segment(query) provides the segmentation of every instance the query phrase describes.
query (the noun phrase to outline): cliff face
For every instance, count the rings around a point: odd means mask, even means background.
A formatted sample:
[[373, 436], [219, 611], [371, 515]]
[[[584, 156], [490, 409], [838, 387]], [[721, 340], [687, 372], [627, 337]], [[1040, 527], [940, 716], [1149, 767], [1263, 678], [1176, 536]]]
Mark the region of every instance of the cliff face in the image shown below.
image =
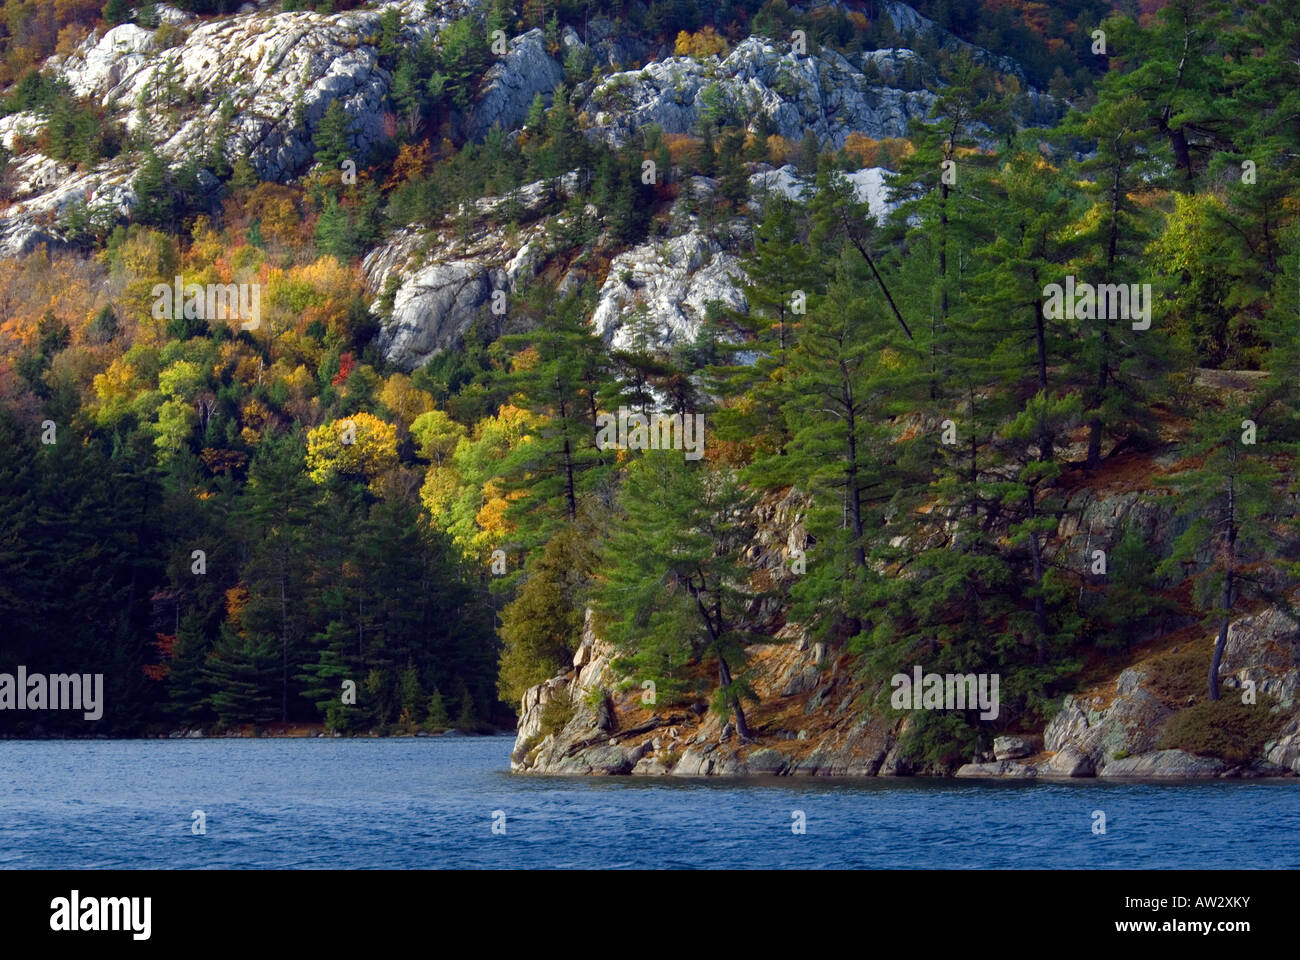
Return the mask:
[[[398, 43], [410, 47], [432, 39], [461, 16], [484, 14], [483, 0], [450, 0], [431, 13], [422, 0], [390, 0], [343, 13], [281, 12], [277, 3], [247, 4], [231, 16], [205, 18], [159, 3], [160, 29], [125, 23], [89, 36], [71, 52], [49, 58], [44, 71], [66, 80], [74, 95], [96, 101], [139, 148], [85, 167], [57, 161], [36, 146], [46, 119], [28, 110], [0, 118], [0, 146], [11, 153], [0, 216], [0, 256], [22, 256], [44, 243], [50, 250], [69, 245], [68, 214], [80, 206], [107, 224], [129, 221], [140, 202], [133, 186], [145, 146], [172, 168], [197, 161], [196, 177], [215, 212], [220, 185], [206, 158], [219, 150], [230, 161], [245, 155], [260, 179], [292, 184], [311, 169], [326, 108], [337, 101], [349, 119], [351, 147], [358, 165], [388, 137], [393, 79], [379, 51], [384, 12], [399, 11], [403, 24]], [[594, 12], [582, 35], [565, 26], [556, 51], [537, 28], [512, 37], [484, 75], [471, 104], [448, 119], [455, 137], [481, 142], [493, 129], [518, 138], [536, 95], [548, 103], [565, 77], [561, 59], [585, 52], [605, 74], [573, 84], [569, 96], [585, 136], [617, 144], [655, 123], [667, 134], [694, 132], [706, 111], [723, 110], [755, 122], [760, 116], [792, 143], [811, 133], [825, 146], [839, 148], [853, 133], [876, 140], [903, 136], [911, 119], [924, 117], [935, 97], [905, 80], [906, 66], [925, 66], [916, 52], [902, 48], [868, 51], [851, 60], [815, 45], [802, 52], [787, 43], [748, 37], [723, 57], [687, 58]], [[387, 361], [408, 371], [457, 343], [492, 291], [513, 292], [545, 266], [556, 272], [561, 292], [588, 281], [604, 283], [596, 321], [612, 342], [631, 301], [645, 306], [665, 345], [691, 340], [711, 299], [743, 309], [734, 255], [745, 240], [723, 224], [704, 232], [684, 210], [673, 217], [671, 231], [620, 254], [617, 262], [547, 264], [541, 252], [547, 227], [563, 225], [564, 216], [546, 212], [582, 188], [570, 176], [517, 191], [520, 230], [508, 237], [487, 222], [505, 198], [484, 198], [471, 205], [469, 237], [454, 214], [417, 237], [399, 229], [365, 258], [368, 291], [378, 298], [390, 274], [400, 287], [378, 344]], [[948, 50], [968, 46], [900, 3], [890, 3], [887, 12], [899, 30]], [[1026, 126], [1049, 121], [1059, 104], [1024, 82], [1018, 120]], [[887, 208], [881, 169], [869, 167], [849, 177], [878, 216]], [[754, 203], [768, 190], [791, 191], [790, 169], [754, 163]], [[972, 47], [973, 53], [1023, 82], [1019, 65]], [[702, 176], [690, 185], [697, 200], [717, 186]], [[589, 204], [585, 215], [600, 226], [606, 213]]]
[[[779, 604], [763, 611], [775, 642], [750, 649], [759, 703], [746, 711], [756, 739], [744, 744], [715, 715], [645, 706], [638, 687], [616, 691], [623, 679], [610, 667], [614, 652], [596, 633], [589, 618], [570, 670], [529, 690], [522, 699], [512, 771], [543, 774], [718, 776], [903, 776], [922, 772], [900, 754], [899, 743], [910, 715], [863, 708], [864, 683], [847, 653], [807, 641], [796, 624], [785, 623]], [[1300, 774], [1300, 626], [1281, 607], [1262, 607], [1234, 618], [1220, 675], [1224, 700], [1258, 699], [1261, 727], [1270, 732], [1247, 753], [1229, 760], [1165, 746], [1182, 713], [1202, 703], [1215, 635], [1188, 614], [1175, 612], [1154, 635], [1132, 637], [1132, 652], [1103, 660], [1091, 668], [1042, 729], [1010, 729], [994, 739], [991, 751], [971, 758], [954, 772], [959, 777], [1172, 777], [1284, 776]], [[1067, 493], [1065, 511], [1047, 548], [1054, 556], [1083, 560], [1093, 549], [1112, 550], [1126, 527], [1137, 527], [1155, 552], [1164, 553], [1182, 528], [1151, 478], [1175, 463], [1172, 453], [1146, 460], [1127, 457], [1092, 483]], [[749, 557], [757, 575], [787, 581], [791, 551], [807, 546], [801, 520], [806, 501], [793, 492], [764, 499], [757, 508], [758, 534]]]

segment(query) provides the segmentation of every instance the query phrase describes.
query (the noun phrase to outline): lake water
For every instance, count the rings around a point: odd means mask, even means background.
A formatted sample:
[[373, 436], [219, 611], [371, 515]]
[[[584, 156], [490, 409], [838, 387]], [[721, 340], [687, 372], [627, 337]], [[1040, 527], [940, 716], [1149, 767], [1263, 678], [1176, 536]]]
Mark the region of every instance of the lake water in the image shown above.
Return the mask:
[[[263, 740], [0, 741], [0, 867], [19, 868], [606, 868], [610, 867], [863, 868], [1300, 867], [1300, 781], [1222, 781], [1170, 784], [1081, 781], [1063, 784], [940, 780], [684, 780], [673, 778], [545, 778], [508, 773], [509, 737], [468, 738]], [[196, 809], [206, 814], [206, 835], [191, 832]], [[1097, 809], [1106, 815], [1106, 834], [1092, 832]], [[806, 833], [794, 834], [792, 811], [802, 811]], [[496, 811], [504, 813], [505, 834], [492, 833]]]

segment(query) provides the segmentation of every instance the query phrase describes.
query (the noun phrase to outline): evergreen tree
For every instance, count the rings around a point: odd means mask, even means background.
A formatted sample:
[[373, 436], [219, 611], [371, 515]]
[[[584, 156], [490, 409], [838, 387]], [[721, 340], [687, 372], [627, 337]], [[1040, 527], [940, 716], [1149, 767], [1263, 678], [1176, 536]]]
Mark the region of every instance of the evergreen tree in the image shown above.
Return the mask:
[[134, 217], [139, 223], [167, 228], [172, 225], [174, 217], [174, 201], [172, 196], [170, 179], [166, 165], [159, 155], [150, 150], [131, 185], [137, 200], [134, 210]]
[[762, 486], [795, 485], [813, 497], [806, 524], [816, 543], [807, 559], [807, 575], [799, 577], [791, 591], [798, 617], [826, 640], [860, 632], [879, 581], [867, 558], [884, 522], [886, 504], [896, 496], [907, 468], [895, 458], [903, 448], [893, 442], [886, 420], [919, 399], [915, 374], [916, 357], [863, 277], [859, 261], [844, 250], [825, 298], [817, 302], [806, 318], [798, 343], [791, 351], [783, 385], [783, 416], [791, 439], [782, 452], [756, 460], [748, 475]]
[[[1165, 140], [1178, 173], [1177, 188], [1190, 192], [1194, 185], [1197, 152], [1205, 155], [1231, 148], [1239, 115], [1224, 74], [1230, 71], [1223, 47], [1228, 20], [1234, 16], [1232, 5], [1222, 0], [1172, 0], [1155, 15], [1150, 26], [1139, 31], [1128, 18], [1107, 19], [1108, 45], [1114, 49], [1104, 95], [1118, 99], [1134, 97], [1146, 107], [1144, 126]], [[1128, 52], [1141, 50], [1136, 58]]]
[[343, 260], [351, 258], [356, 252], [355, 234], [349, 222], [347, 212], [341, 207], [333, 196], [327, 196], [316, 226], [316, 239], [318, 247], [324, 252]]
[[242, 637], [224, 625], [221, 638], [207, 658], [206, 672], [211, 690], [210, 702], [220, 723], [227, 726], [243, 723], [263, 724], [284, 716], [276, 704], [273, 692], [276, 680], [276, 653], [271, 637]]
[[[1083, 218], [1075, 238], [1086, 251], [1071, 264], [1077, 274], [1084, 271], [1097, 284], [1139, 283], [1147, 279], [1135, 268], [1142, 263], [1142, 250], [1151, 236], [1150, 215], [1133, 199], [1160, 171], [1161, 156], [1152, 137], [1141, 102], [1132, 97], [1121, 100], [1101, 99], [1086, 116], [1068, 122], [1063, 129], [1096, 142], [1096, 154], [1079, 166], [1096, 178], [1088, 187], [1094, 202]], [[1165, 340], [1158, 329], [1134, 330], [1129, 318], [1112, 316], [1116, 311], [1100, 309], [1098, 304], [1079, 326], [1088, 334], [1082, 344], [1079, 375], [1092, 380], [1083, 397], [1090, 412], [1087, 463], [1091, 470], [1100, 466], [1102, 438], [1105, 431], [1139, 438], [1149, 420], [1149, 407], [1142, 400], [1143, 386], [1169, 357]]]
[[560, 528], [528, 567], [525, 580], [516, 597], [502, 611], [500, 632], [503, 643], [497, 684], [501, 699], [507, 703], [517, 703], [527, 688], [555, 676], [571, 663], [582, 634], [585, 602], [596, 560], [591, 525], [584, 517], [584, 522]]
[[[998, 173], [993, 211], [997, 226], [994, 241], [976, 250], [983, 268], [972, 278], [972, 285], [982, 293], [973, 299], [991, 333], [1000, 328], [1006, 340], [996, 348], [1008, 354], [1008, 360], [1026, 380], [1030, 370], [1037, 390], [1049, 390], [1049, 366], [1060, 366], [1072, 344], [1065, 321], [1052, 321], [1045, 315], [1043, 289], [1047, 284], [1062, 281], [1062, 266], [1072, 250], [1065, 235], [1070, 218], [1071, 193], [1062, 174], [1035, 152], [1021, 150], [1011, 154]], [[1045, 437], [1046, 453], [1050, 457], [1052, 437]]]
[[109, 0], [102, 9], [102, 16], [106, 24], [111, 27], [127, 22], [131, 15], [131, 8], [129, 0]]
[[289, 720], [290, 678], [300, 672], [306, 587], [311, 555], [310, 526], [317, 495], [305, 472], [300, 438], [292, 434], [264, 439], [250, 467], [249, 482], [246, 490], [249, 558], [242, 575], [249, 592], [249, 601], [240, 620], [249, 637], [245, 650], [277, 649], [279, 655], [278, 702], [281, 721]]
[[1193, 576], [1195, 598], [1218, 631], [1208, 673], [1208, 699], [1220, 699], [1219, 671], [1232, 618], [1245, 594], [1269, 595], [1267, 580], [1247, 566], [1270, 556], [1275, 544], [1275, 525], [1283, 507], [1278, 491], [1279, 473], [1271, 461], [1275, 446], [1254, 431], [1262, 413], [1252, 403], [1204, 413], [1185, 452], [1196, 466], [1172, 476], [1166, 482], [1179, 493], [1178, 516], [1189, 524], [1159, 569], [1163, 573], [1178, 571], [1181, 565], [1208, 551], [1216, 558], [1210, 567]]
[[[510, 383], [520, 393], [516, 402], [541, 417], [543, 426], [515, 448], [501, 470], [515, 485], [526, 484], [528, 496], [520, 501], [515, 513], [531, 517], [525, 546], [547, 537], [555, 520], [563, 519], [571, 523], [577, 519], [580, 495], [612, 465], [613, 455], [597, 448], [597, 397], [602, 391], [608, 375], [602, 364], [603, 346], [587, 325], [581, 301], [572, 296], [562, 301], [539, 304], [538, 326], [530, 333], [503, 338], [507, 347], [518, 350]], [[520, 309], [533, 310], [525, 301]]]
[[352, 155], [351, 139], [352, 135], [352, 120], [344, 109], [341, 100], [332, 100], [312, 134], [315, 147], [314, 160], [328, 170], [337, 171], [341, 169], [344, 161], [350, 159], [357, 160]]
[[808, 311], [810, 301], [825, 290], [821, 271], [817, 268], [796, 205], [778, 193], [764, 198], [762, 221], [755, 227], [753, 248], [741, 261], [747, 280], [742, 285], [748, 307], [747, 313], [726, 317], [733, 331], [742, 338], [736, 349], [756, 354], [754, 362], [728, 371], [734, 378], [729, 392], [742, 391], [753, 397], [765, 381], [775, 379], [786, 364], [788, 352], [796, 344], [797, 328]]
[[697, 664], [716, 666], [717, 680], [712, 690], [711, 708], [722, 717], [733, 716], [737, 733], [745, 741], [751, 737], [742, 701], [755, 699], [745, 675], [746, 644], [756, 639], [743, 627], [745, 612], [758, 595], [747, 586], [748, 575], [741, 561], [752, 536], [745, 519], [750, 500], [730, 473], [685, 461], [680, 451], [649, 451], [630, 465], [620, 498], [623, 513], [607, 543], [597, 605], [607, 625], [606, 635], [620, 652], [614, 666], [637, 681], [654, 680], [661, 704], [683, 694], [703, 695], [705, 691], [692, 668]]

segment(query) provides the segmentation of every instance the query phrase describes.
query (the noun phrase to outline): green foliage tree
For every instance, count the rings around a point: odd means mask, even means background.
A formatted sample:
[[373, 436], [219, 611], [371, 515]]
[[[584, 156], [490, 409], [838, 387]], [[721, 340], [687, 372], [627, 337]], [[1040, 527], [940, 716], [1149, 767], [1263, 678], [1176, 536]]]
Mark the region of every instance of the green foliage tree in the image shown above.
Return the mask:
[[619, 651], [616, 668], [639, 681], [654, 680], [661, 704], [683, 694], [703, 695], [701, 682], [692, 683], [692, 666], [703, 663], [716, 667], [717, 681], [712, 686], [711, 707], [720, 717], [732, 716], [740, 739], [751, 739], [742, 701], [756, 699], [745, 675], [746, 645], [756, 639], [743, 626], [745, 612], [759, 593], [748, 586], [748, 574], [740, 560], [752, 534], [744, 519], [750, 499], [733, 474], [686, 461], [680, 451], [649, 451], [629, 467], [620, 499], [623, 514], [607, 541], [596, 602], [607, 627], [606, 635]]
[[1249, 406], [1231, 405], [1224, 410], [1204, 413], [1186, 453], [1200, 464], [1165, 480], [1180, 496], [1177, 513], [1190, 523], [1175, 542], [1170, 556], [1157, 568], [1163, 573], [1175, 571], [1209, 549], [1215, 559], [1211, 566], [1194, 576], [1195, 595], [1209, 622], [1217, 625], [1217, 635], [1208, 674], [1208, 699], [1220, 699], [1219, 673], [1232, 616], [1240, 607], [1243, 595], [1272, 593], [1263, 570], [1251, 569], [1251, 563], [1268, 557], [1275, 540], [1275, 527], [1282, 508], [1278, 471], [1271, 461], [1274, 445], [1252, 430], [1261, 414]]
[[336, 99], [331, 102], [313, 132], [313, 141], [315, 145], [314, 160], [328, 170], [339, 170], [345, 160], [351, 159], [356, 160], [352, 155], [352, 120], [345, 110], [341, 101]]

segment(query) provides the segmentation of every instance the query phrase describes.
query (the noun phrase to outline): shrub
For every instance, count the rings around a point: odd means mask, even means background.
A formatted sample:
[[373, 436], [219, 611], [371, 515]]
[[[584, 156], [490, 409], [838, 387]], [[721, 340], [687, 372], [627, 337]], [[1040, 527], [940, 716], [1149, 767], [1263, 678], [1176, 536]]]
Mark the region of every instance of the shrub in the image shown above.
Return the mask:
[[540, 719], [541, 728], [543, 735], [557, 735], [569, 722], [576, 711], [576, 706], [569, 697], [559, 697], [549, 701], [541, 708]]
[[1257, 704], [1244, 704], [1234, 699], [1201, 702], [1178, 712], [1165, 723], [1157, 742], [1158, 749], [1179, 749], [1192, 753], [1217, 757], [1231, 764], [1247, 764], [1261, 754], [1264, 743], [1276, 737], [1281, 719], [1271, 711], [1262, 698]]

